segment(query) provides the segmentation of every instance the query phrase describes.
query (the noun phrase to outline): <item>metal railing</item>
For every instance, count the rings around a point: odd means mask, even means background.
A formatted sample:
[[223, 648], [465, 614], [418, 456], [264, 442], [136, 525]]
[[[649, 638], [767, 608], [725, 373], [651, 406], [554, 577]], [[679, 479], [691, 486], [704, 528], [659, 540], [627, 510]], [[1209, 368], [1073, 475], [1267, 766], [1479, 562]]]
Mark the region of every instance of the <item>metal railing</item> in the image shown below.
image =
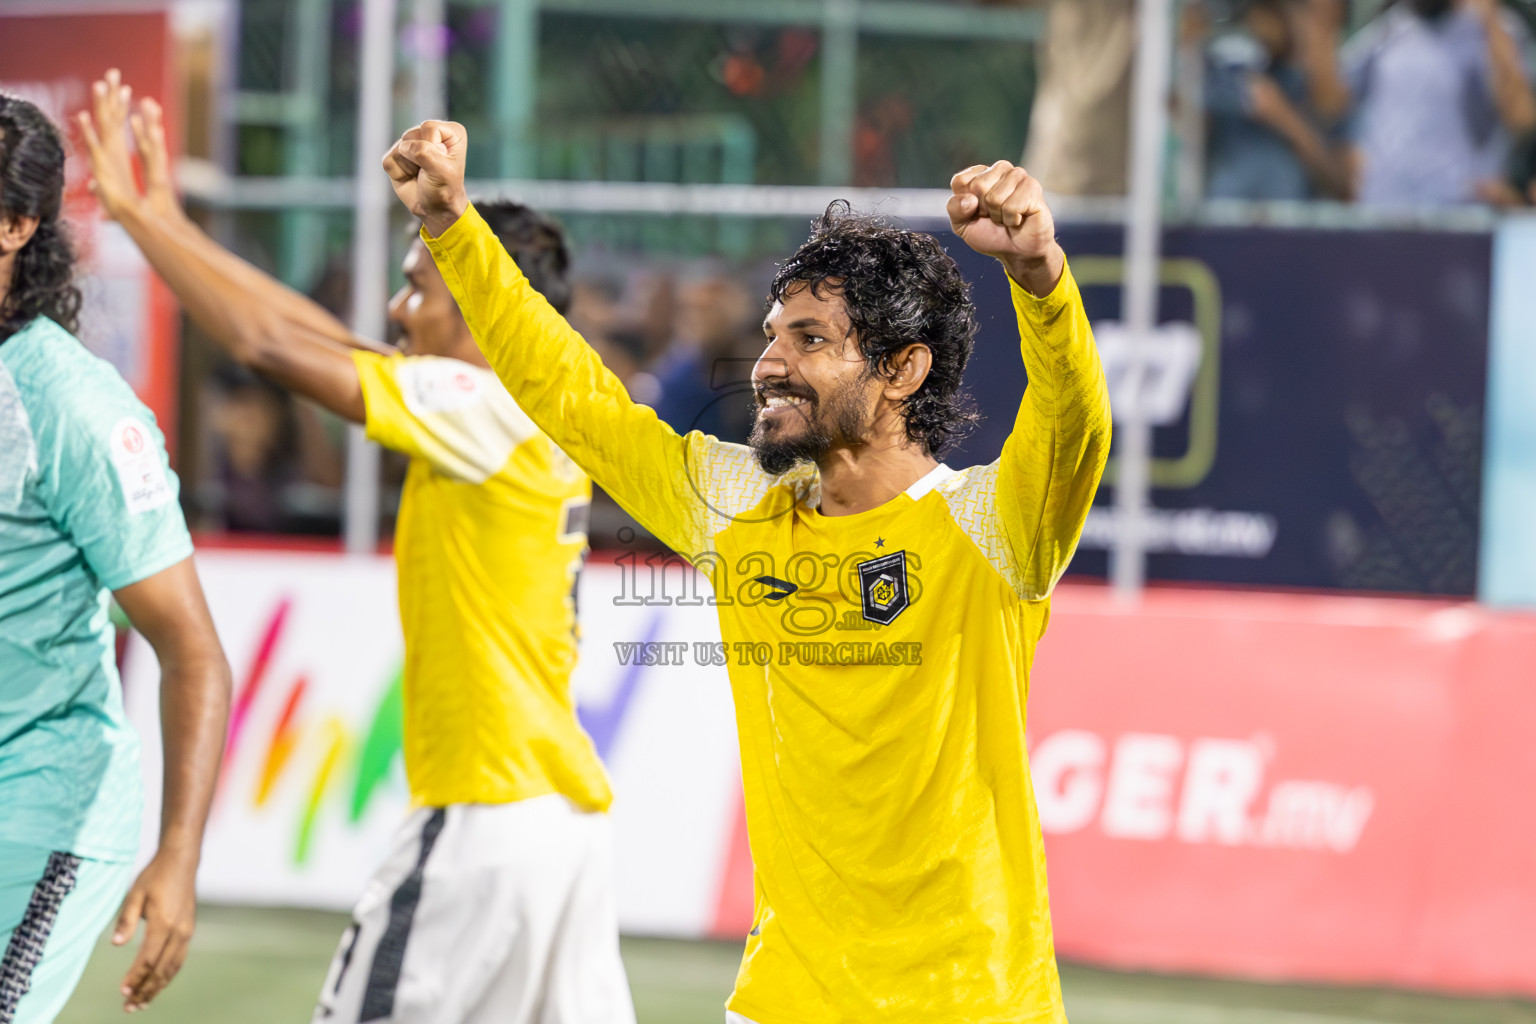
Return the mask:
[[[948, 190], [736, 184], [515, 179], [481, 179], [468, 182], [472, 194], [512, 197], [540, 209], [565, 213], [607, 213], [668, 216], [798, 217], [818, 215], [832, 199], [846, 199], [856, 207], [911, 220], [943, 218]], [[1164, 224], [1301, 229], [1372, 230], [1391, 228], [1436, 231], [1491, 231], [1502, 218], [1536, 213], [1502, 213], [1488, 207], [1369, 207], [1339, 202], [1209, 200], [1187, 207], [1171, 202], [1164, 209]], [[189, 202], [214, 210], [345, 210], [352, 206], [355, 180], [350, 177], [263, 177], [226, 175], [207, 162], [184, 160], [180, 166], [180, 184]], [[1052, 211], [1062, 222], [1123, 224], [1126, 201], [1120, 197], [1050, 196]]]

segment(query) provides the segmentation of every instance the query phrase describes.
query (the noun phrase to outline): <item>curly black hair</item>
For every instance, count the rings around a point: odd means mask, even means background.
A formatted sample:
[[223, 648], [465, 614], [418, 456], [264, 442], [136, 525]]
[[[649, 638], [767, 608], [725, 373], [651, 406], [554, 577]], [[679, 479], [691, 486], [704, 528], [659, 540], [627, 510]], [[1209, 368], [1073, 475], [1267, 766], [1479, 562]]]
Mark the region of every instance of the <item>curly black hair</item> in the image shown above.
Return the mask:
[[955, 262], [933, 236], [902, 227], [885, 218], [854, 213], [847, 201], [837, 200], [812, 223], [811, 236], [776, 273], [769, 292], [770, 303], [782, 301], [788, 291], [807, 284], [817, 298], [841, 297], [870, 375], [889, 374], [891, 357], [912, 343], [925, 345], [933, 356], [927, 379], [903, 403], [907, 436], [935, 458], [966, 434], [980, 418], [960, 386], [979, 326], [968, 286]]
[[0, 304], [0, 343], [20, 331], [38, 316], [47, 316], [72, 333], [77, 329], [82, 295], [74, 283], [74, 254], [64, 223], [60, 220], [64, 183], [65, 150], [62, 135], [54, 124], [31, 102], [0, 92], [0, 210], [9, 216], [38, 217], [38, 227], [16, 256], [9, 288]]
[[573, 294], [568, 276], [571, 259], [563, 228], [553, 219], [522, 204], [504, 200], [476, 201], [475, 207], [512, 257], [531, 285], [562, 315], [568, 310]]

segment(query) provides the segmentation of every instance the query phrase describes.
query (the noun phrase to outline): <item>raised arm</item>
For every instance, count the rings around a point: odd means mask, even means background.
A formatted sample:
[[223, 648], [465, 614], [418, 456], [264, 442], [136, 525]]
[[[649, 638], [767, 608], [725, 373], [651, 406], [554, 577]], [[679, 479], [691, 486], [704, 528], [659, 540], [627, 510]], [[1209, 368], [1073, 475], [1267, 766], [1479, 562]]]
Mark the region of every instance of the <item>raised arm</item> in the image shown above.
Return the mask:
[[391, 353], [389, 346], [356, 335], [338, 318], [317, 302], [295, 290], [281, 285], [269, 276], [214, 242], [188, 217], [177, 196], [171, 177], [161, 109], [155, 100], [146, 96], [139, 104], [140, 111], [130, 116], [130, 124], [137, 143], [144, 174], [145, 196], [151, 212], [158, 214], [173, 225], [181, 225], [191, 230], [186, 243], [198, 248], [199, 254], [209, 266], [215, 266], [247, 287], [257, 289], [290, 324], [349, 348]]
[[423, 223], [422, 235], [485, 357], [507, 390], [535, 424], [626, 509], [674, 550], [692, 557], [708, 548], [710, 480], [725, 446], [696, 432], [681, 438], [649, 408], [631, 401], [622, 383], [603, 365], [599, 356], [529, 283], [467, 198], [463, 185], [466, 136], [462, 126], [449, 122], [428, 122], [407, 132], [384, 159], [398, 197]]
[[954, 231], [976, 250], [1000, 259], [1009, 275], [1028, 381], [1014, 427], [998, 461], [966, 483], [978, 490], [976, 505], [990, 508], [989, 532], [999, 540], [998, 565], [1022, 597], [1033, 600], [1048, 596], [1073, 554], [1109, 452], [1110, 420], [1107, 386], [1080, 295], [1054, 233], [1054, 224], [1038, 183], [1022, 170], [1002, 161], [989, 167], [973, 167], [954, 177], [948, 210]]
[[1470, 0], [1468, 5], [1482, 22], [1486, 34], [1489, 69], [1489, 87], [1495, 108], [1506, 129], [1514, 135], [1521, 135], [1536, 128], [1536, 95], [1526, 73], [1520, 45], [1510, 31], [1505, 19], [1505, 12], [1498, 0]]
[[383, 345], [354, 337], [340, 321], [315, 303], [219, 246], [181, 213], [170, 187], [158, 106], [146, 100], [133, 125], [145, 166], [146, 194], [138, 193], [126, 144], [127, 111], [131, 93], [110, 74], [95, 86], [93, 97], [94, 120], [82, 112], [80, 121], [92, 164], [93, 189], [108, 216], [119, 222], [179, 299], [189, 316], [225, 351], [238, 362], [358, 423], [364, 420], [363, 396], [351, 355], [354, 348], [388, 351]]
[[1309, 98], [1313, 110], [1327, 126], [1334, 125], [1348, 113], [1350, 92], [1340, 68], [1338, 54], [1343, 10], [1339, 0], [1307, 0], [1286, 9], [1293, 38], [1296, 42], [1297, 60], [1306, 78]]

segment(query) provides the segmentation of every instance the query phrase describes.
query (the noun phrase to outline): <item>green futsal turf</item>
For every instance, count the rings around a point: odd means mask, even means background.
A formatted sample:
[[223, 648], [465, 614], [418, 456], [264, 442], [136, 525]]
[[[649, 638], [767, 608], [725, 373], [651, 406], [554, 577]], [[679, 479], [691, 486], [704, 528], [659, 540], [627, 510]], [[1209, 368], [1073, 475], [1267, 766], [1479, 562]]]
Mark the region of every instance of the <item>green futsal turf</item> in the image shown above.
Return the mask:
[[[1511, 1000], [1465, 1000], [1388, 991], [1274, 985], [1116, 973], [1067, 964], [1061, 970], [1071, 1024], [1495, 1024], [1536, 1024], [1536, 1003]], [[333, 949], [347, 919], [332, 913], [204, 906], [191, 954], [180, 976], [146, 1013], [133, 1016], [146, 1024], [302, 1024], [307, 1021]], [[740, 947], [733, 944], [630, 938], [622, 944], [640, 1024], [723, 1024], [723, 1005], [735, 972]], [[124, 1019], [115, 991], [132, 953], [101, 944], [75, 996], [59, 1020], [60, 1024], [97, 1024]]]

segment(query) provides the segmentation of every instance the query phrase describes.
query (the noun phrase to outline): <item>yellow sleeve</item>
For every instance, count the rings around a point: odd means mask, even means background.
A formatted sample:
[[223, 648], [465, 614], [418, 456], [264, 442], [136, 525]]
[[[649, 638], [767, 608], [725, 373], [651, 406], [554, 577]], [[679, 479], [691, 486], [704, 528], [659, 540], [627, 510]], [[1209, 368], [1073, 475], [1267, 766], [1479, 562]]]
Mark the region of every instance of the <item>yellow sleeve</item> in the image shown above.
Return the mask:
[[487, 370], [459, 360], [427, 356], [388, 355], [357, 349], [353, 354], [365, 402], [367, 436], [385, 447], [424, 460], [444, 475], [470, 483], [483, 483], [501, 470], [516, 447], [538, 434], [538, 429]]
[[1110, 449], [1111, 415], [1105, 377], [1077, 284], [1068, 266], [1053, 291], [1045, 297], [1035, 297], [1010, 280], [1028, 381], [1015, 424], [997, 462], [970, 470], [943, 491], [956, 518], [1024, 600], [1046, 598], [1070, 562], [1101, 477]]
[[472, 205], [439, 239], [421, 232], [484, 355], [516, 402], [542, 430], [622, 506], [666, 544], [682, 554], [693, 557], [708, 550], [714, 532], [724, 527], [732, 516], [756, 506], [778, 482], [756, 468], [749, 449], [696, 432], [680, 437], [647, 406], [635, 403], [597, 354], [530, 284]]

